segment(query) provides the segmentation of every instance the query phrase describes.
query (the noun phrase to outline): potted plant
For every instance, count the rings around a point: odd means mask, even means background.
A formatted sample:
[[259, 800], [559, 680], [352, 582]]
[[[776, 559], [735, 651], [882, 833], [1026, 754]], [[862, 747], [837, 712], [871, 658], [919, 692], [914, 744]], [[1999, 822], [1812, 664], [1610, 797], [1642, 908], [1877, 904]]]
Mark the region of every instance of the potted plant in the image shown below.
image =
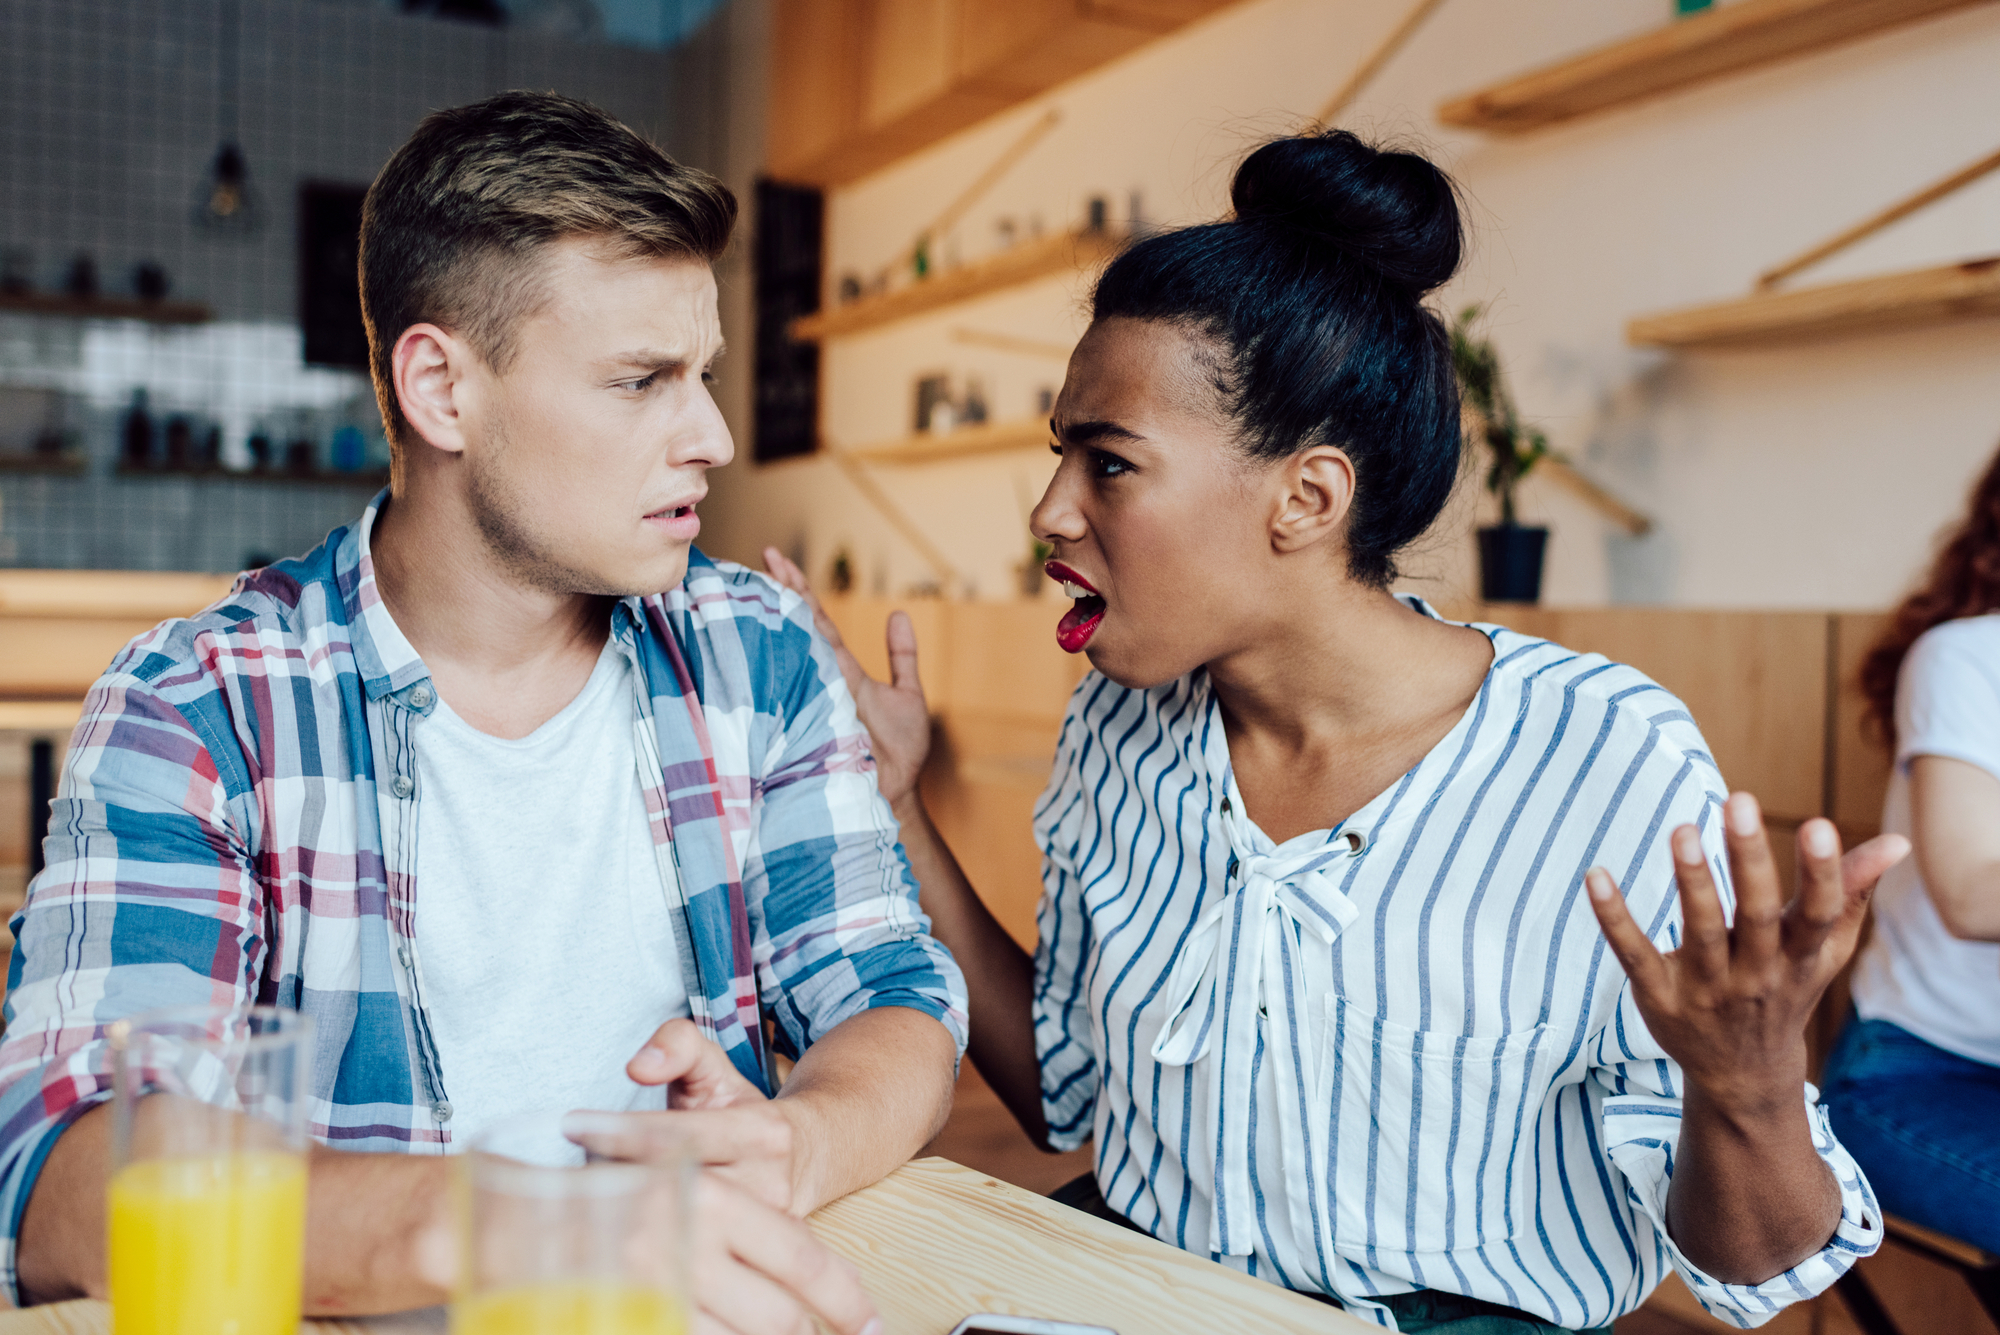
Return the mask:
[[1500, 504], [1500, 523], [1478, 529], [1482, 598], [1486, 602], [1538, 602], [1548, 528], [1519, 524], [1516, 509], [1516, 487], [1550, 451], [1544, 433], [1523, 423], [1505, 386], [1497, 352], [1489, 338], [1475, 337], [1472, 329], [1482, 310], [1477, 304], [1462, 311], [1451, 330], [1452, 357], [1459, 384], [1467, 434], [1482, 443], [1491, 458], [1484, 485]]

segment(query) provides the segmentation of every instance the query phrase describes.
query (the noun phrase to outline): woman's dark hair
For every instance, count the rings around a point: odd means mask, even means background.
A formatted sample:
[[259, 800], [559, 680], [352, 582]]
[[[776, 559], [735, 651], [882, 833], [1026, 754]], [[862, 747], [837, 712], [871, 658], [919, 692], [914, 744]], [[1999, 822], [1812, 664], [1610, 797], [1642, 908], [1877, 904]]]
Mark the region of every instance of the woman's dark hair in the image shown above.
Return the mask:
[[1450, 278], [1462, 258], [1462, 226], [1453, 184], [1439, 168], [1415, 153], [1377, 149], [1345, 130], [1266, 142], [1239, 166], [1232, 183], [1233, 218], [1148, 237], [1129, 248], [1108, 268], [1095, 289], [1092, 318], [1126, 317], [1170, 322], [1190, 328], [1215, 344], [1214, 385], [1248, 455], [1273, 460], [1320, 444], [1338, 445], [1352, 457], [1358, 477], [1348, 528], [1348, 569], [1358, 580], [1385, 586], [1395, 575], [1394, 555], [1429, 528], [1444, 507], [1458, 477], [1461, 445], [1458, 396], [1446, 327], [1421, 299]]
[[1922, 584], [1897, 607], [1890, 627], [1868, 653], [1860, 670], [1860, 686], [1866, 701], [1866, 720], [1893, 749], [1895, 742], [1895, 705], [1900, 668], [1915, 641], [1932, 628], [1948, 621], [2000, 611], [2000, 453], [1996, 455], [1971, 493], [1966, 516], [1949, 536]]

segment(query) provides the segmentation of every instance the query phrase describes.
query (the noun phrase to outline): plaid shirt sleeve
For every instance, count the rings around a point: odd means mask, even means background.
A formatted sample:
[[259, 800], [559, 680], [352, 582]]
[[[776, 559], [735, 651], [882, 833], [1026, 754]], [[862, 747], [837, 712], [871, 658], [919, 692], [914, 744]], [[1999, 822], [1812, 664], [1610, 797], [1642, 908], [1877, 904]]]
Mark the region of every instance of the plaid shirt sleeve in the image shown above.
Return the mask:
[[[12, 923], [16, 944], [9, 971], [0, 1073], [0, 1283], [16, 1299], [16, 1239], [28, 1195], [57, 1134], [111, 1095], [112, 1074], [105, 1026], [115, 1019], [164, 1005], [242, 1003], [264, 946], [258, 885], [202, 726], [200, 690], [177, 707], [157, 685], [132, 671], [145, 660], [150, 635], [135, 642], [91, 691], [72, 739], [60, 796], [53, 804], [46, 864]], [[143, 959], [125, 956], [143, 941]]]
[[809, 611], [797, 596], [782, 590], [779, 607], [793, 628], [808, 631], [810, 648], [779, 684], [783, 719], [755, 792], [758, 805], [744, 867], [744, 885], [753, 927], [758, 992], [794, 1054], [852, 1015], [876, 1007], [903, 1006], [931, 1016], [948, 1028], [962, 1056], [967, 1040], [967, 1002], [962, 973], [948, 951], [931, 936], [889, 806], [879, 793], [869, 740], [829, 645], [811, 626]]

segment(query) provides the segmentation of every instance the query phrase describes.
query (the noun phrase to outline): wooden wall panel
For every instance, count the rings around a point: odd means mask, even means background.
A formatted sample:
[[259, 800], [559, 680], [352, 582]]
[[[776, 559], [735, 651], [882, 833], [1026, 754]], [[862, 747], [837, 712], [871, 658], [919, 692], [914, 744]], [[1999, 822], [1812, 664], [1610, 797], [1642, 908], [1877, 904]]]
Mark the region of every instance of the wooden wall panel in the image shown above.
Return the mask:
[[1822, 812], [1825, 793], [1825, 721], [1827, 713], [1828, 616], [1809, 612], [1702, 611], [1652, 608], [1548, 609], [1493, 605], [1477, 615], [1582, 651], [1599, 653], [1637, 668], [1682, 699], [1698, 722], [1730, 787], [1753, 791], [1772, 816], [1795, 822]]
[[1871, 737], [1863, 725], [1864, 705], [1857, 676], [1862, 659], [1888, 627], [1892, 618], [1886, 613], [1847, 613], [1834, 616], [1836, 691], [1832, 753], [1832, 800], [1829, 812], [1850, 842], [1877, 833], [1890, 773], [1891, 758], [1886, 746]]

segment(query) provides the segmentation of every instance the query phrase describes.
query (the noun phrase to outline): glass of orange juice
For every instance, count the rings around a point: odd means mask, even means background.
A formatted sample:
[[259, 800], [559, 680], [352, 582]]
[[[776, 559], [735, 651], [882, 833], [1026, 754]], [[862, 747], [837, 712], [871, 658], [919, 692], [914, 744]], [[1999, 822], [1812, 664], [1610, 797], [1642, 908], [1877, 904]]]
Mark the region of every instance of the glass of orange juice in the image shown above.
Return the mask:
[[108, 1035], [114, 1058], [113, 1174], [108, 1191], [109, 1284], [116, 1335], [292, 1335], [300, 1321], [306, 1184], [306, 1115], [310, 1070], [310, 1021], [298, 1012], [271, 1007], [197, 1007], [150, 1012], [112, 1024]]
[[560, 1117], [522, 1117], [497, 1124], [476, 1136], [461, 1165], [458, 1180], [461, 1251], [459, 1285], [451, 1309], [451, 1335], [684, 1335], [692, 1322], [684, 1294], [691, 1167], [678, 1155], [641, 1163], [592, 1161], [560, 1135]]

